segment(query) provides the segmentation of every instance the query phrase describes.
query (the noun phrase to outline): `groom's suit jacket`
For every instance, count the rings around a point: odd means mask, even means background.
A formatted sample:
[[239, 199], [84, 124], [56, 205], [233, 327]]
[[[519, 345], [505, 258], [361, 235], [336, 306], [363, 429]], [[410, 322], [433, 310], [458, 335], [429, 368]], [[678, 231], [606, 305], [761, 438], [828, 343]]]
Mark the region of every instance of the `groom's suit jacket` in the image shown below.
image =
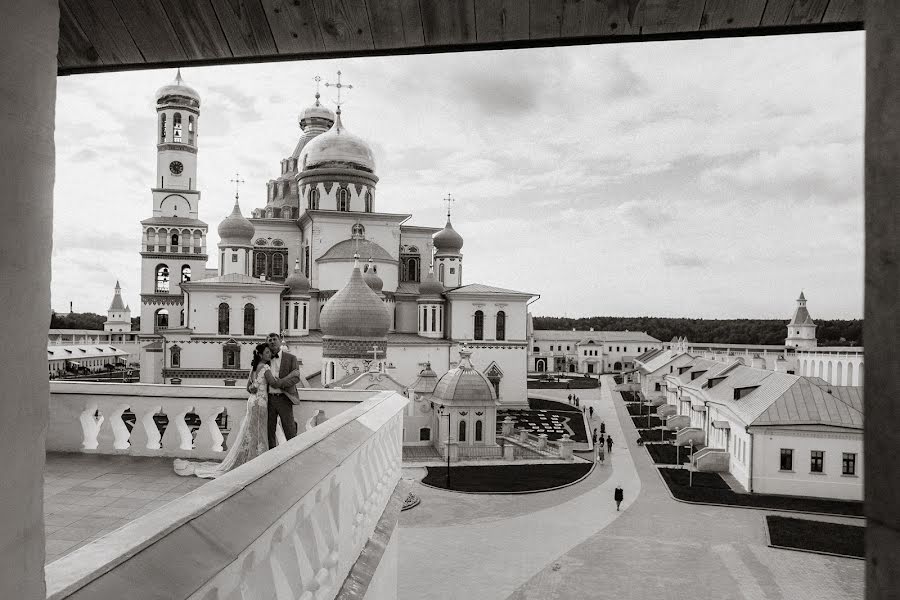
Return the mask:
[[[286, 351], [281, 351], [281, 355], [280, 368], [277, 377], [282, 380], [292, 371], [301, 367], [300, 363], [296, 356]], [[295, 405], [299, 404], [299, 397], [297, 385], [300, 381], [300, 377], [296, 376], [285, 380], [279, 387], [282, 391], [291, 401]]]

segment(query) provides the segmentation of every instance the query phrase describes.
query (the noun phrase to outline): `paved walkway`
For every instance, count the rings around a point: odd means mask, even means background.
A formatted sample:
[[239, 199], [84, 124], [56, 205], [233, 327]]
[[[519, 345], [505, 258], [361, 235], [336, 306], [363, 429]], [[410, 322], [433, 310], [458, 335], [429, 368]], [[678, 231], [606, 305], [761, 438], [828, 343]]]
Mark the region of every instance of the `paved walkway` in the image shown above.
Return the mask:
[[[413, 486], [423, 504], [400, 516], [400, 600], [457, 598], [497, 600], [612, 598], [619, 600], [652, 598], [669, 599], [850, 600], [863, 596], [864, 561], [766, 548], [764, 520], [765, 511], [689, 505], [672, 500], [644, 449], [635, 445], [637, 434], [623, 404], [611, 398], [612, 379], [605, 376], [602, 390], [580, 390], [579, 397], [603, 420], [616, 443], [610, 460], [579, 485], [549, 493], [520, 496], [470, 496]], [[622, 483], [626, 494], [622, 512], [617, 513], [611, 496], [616, 483]]]

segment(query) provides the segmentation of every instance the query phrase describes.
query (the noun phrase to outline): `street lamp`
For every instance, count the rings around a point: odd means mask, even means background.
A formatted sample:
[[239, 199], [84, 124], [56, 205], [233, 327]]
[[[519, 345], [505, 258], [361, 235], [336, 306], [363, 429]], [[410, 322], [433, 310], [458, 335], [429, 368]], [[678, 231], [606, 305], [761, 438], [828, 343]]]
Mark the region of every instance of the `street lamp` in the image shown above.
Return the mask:
[[[447, 416], [448, 420], [448, 433], [446, 445], [447, 467], [447, 490], [451, 489], [450, 470], [450, 447], [451, 425], [451, 413], [448, 409], [445, 416], [445, 408], [443, 404], [436, 409], [439, 417]], [[434, 408], [434, 404], [432, 402], [432, 408]]]
[[690, 441], [690, 453], [689, 476], [689, 487], [692, 487], [693, 459], [693, 452], [694, 442], [692, 438]]

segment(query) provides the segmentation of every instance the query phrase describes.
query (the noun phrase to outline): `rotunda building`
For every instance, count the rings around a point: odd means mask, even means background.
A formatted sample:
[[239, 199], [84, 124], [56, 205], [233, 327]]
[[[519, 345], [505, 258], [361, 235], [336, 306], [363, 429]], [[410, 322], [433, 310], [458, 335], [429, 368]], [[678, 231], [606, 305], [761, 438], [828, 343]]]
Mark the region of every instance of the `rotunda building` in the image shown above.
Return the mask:
[[433, 427], [438, 433], [435, 437], [436, 447], [443, 452], [447, 451], [448, 426], [443, 419], [449, 414], [450, 441], [449, 450], [452, 459], [457, 452], [459, 458], [465, 458], [466, 454], [465, 446], [477, 445], [496, 446], [496, 419], [498, 402], [494, 387], [486, 375], [474, 367], [471, 362], [471, 351], [465, 345], [460, 348], [460, 361], [458, 366], [446, 372], [438, 381], [432, 394], [434, 413]]
[[357, 259], [347, 284], [326, 302], [318, 319], [323, 338], [322, 358], [322, 381], [325, 386], [348, 375], [383, 367], [386, 361], [387, 345], [387, 335], [390, 325], [390, 318], [381, 299], [369, 286], [363, 278]]

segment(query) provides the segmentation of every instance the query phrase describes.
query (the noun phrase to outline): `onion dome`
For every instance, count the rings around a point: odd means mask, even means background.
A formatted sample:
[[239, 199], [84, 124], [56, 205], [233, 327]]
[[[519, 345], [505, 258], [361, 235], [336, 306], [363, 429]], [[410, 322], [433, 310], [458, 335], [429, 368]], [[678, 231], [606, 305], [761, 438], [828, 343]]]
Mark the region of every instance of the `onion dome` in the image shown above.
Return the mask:
[[218, 226], [218, 234], [220, 238], [219, 246], [223, 245], [228, 246], [233, 245], [248, 246], [252, 245], [252, 241], [255, 231], [253, 224], [241, 214], [240, 208], [237, 199], [236, 199], [232, 213], [227, 216]]
[[410, 387], [415, 393], [420, 395], [431, 394], [434, 392], [438, 379], [436, 374], [432, 368], [430, 361], [425, 363], [425, 367], [421, 370], [417, 379]]
[[156, 93], [157, 102], [161, 101], [165, 98], [172, 96], [177, 96], [186, 97], [195, 101], [199, 107], [200, 97], [197, 91], [183, 82], [179, 68], [174, 82], [159, 88]]
[[368, 262], [364, 268], [364, 273], [363, 278], [367, 285], [377, 294], [381, 294], [383, 287], [383, 281], [377, 273], [377, 268], [371, 258], [369, 258]]
[[390, 317], [381, 299], [365, 282], [357, 262], [354, 267], [347, 285], [336, 293], [325, 305], [321, 312], [319, 323], [323, 336], [330, 336], [375, 339], [385, 339], [390, 326]]
[[318, 91], [315, 96], [315, 103], [303, 109], [298, 116], [298, 122], [303, 131], [311, 124], [313, 119], [320, 119], [328, 122], [329, 127], [335, 122], [335, 115], [333, 111], [327, 107], [322, 105], [319, 100], [320, 96]]
[[466, 346], [460, 348], [460, 362], [458, 366], [444, 374], [438, 382], [433, 393], [435, 403], [453, 404], [494, 403], [497, 398], [493, 386], [486, 376], [471, 364], [470, 357], [472, 353]]
[[310, 283], [308, 278], [304, 274], [300, 268], [299, 259], [296, 259], [293, 273], [285, 279], [284, 284], [288, 287], [290, 295], [304, 294], [308, 294], [310, 287]]
[[444, 286], [435, 278], [433, 267], [431, 267], [426, 275], [422, 280], [419, 286], [419, 294], [422, 296], [440, 296], [444, 291]]
[[433, 237], [433, 241], [435, 249], [440, 252], [453, 253], [459, 253], [463, 245], [463, 238], [453, 229], [449, 216], [444, 229], [437, 233]]
[[343, 168], [356, 169], [371, 173], [375, 172], [375, 161], [373, 152], [364, 140], [348, 132], [342, 123], [340, 109], [338, 109], [334, 123], [328, 131], [317, 136], [304, 147], [299, 156], [300, 168], [304, 170], [316, 168]]

